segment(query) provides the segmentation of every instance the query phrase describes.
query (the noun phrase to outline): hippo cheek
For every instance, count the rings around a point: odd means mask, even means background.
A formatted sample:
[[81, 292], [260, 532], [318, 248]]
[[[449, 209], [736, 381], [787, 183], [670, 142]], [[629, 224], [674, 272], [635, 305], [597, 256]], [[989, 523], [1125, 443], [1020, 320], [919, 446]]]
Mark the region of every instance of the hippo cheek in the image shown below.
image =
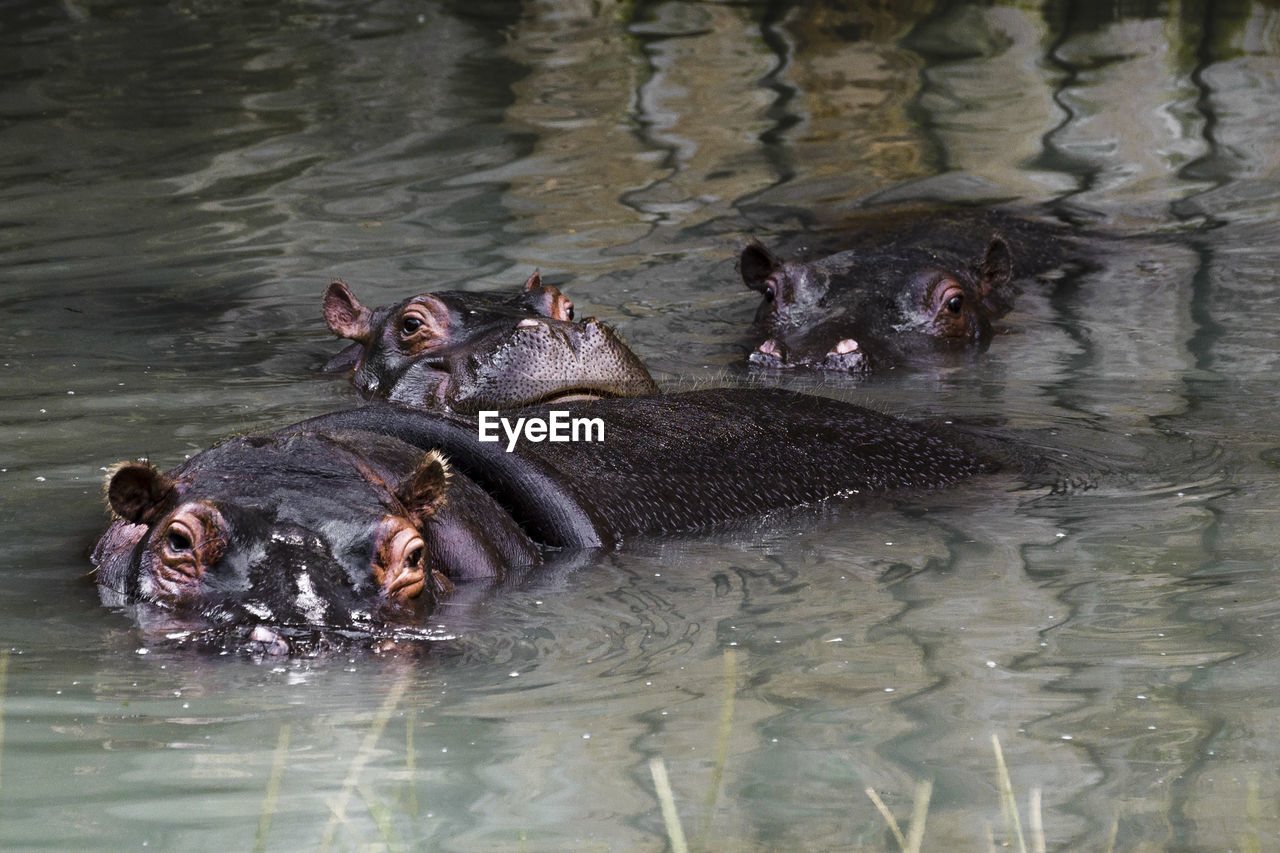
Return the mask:
[[400, 403], [413, 407], [430, 409], [453, 408], [453, 403], [456, 396], [456, 385], [450, 372], [439, 369], [432, 365], [421, 362], [411, 366], [382, 394], [388, 401]]
[[362, 363], [353, 376], [352, 381], [360, 394], [367, 398], [377, 398], [382, 392], [382, 384], [377, 371]]

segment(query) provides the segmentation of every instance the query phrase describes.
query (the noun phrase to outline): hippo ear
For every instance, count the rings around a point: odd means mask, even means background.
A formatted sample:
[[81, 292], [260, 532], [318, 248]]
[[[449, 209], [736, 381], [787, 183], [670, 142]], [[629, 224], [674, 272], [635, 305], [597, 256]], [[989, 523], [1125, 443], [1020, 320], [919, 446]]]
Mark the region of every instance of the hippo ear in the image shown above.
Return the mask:
[[372, 312], [358, 300], [343, 281], [335, 280], [329, 285], [324, 298], [323, 310], [327, 325], [333, 332], [341, 337], [363, 342], [367, 342], [372, 334]]
[[778, 258], [758, 241], [753, 239], [743, 248], [739, 261], [739, 270], [745, 284], [751, 289], [762, 292], [767, 291], [768, 287], [765, 282], [781, 264]]
[[530, 295], [530, 307], [544, 316], [563, 321], [572, 321], [574, 316], [573, 303], [555, 287], [550, 285], [543, 285], [539, 271], [535, 270], [526, 280], [522, 288], [523, 292]]
[[113, 511], [124, 520], [137, 524], [151, 524], [169, 510], [175, 502], [175, 490], [176, 482], [150, 465], [138, 462], [126, 462], [117, 467], [111, 477], [107, 487], [107, 499]]
[[983, 289], [988, 290], [1002, 288], [1012, 280], [1013, 272], [1013, 259], [1011, 250], [1008, 244], [1000, 235], [996, 234], [990, 240], [979, 266], [979, 270]]
[[424, 457], [417, 467], [399, 486], [396, 491], [396, 496], [419, 527], [431, 516], [438, 512], [445, 503], [448, 479], [451, 475], [448, 464], [443, 455], [437, 450], [433, 450]]

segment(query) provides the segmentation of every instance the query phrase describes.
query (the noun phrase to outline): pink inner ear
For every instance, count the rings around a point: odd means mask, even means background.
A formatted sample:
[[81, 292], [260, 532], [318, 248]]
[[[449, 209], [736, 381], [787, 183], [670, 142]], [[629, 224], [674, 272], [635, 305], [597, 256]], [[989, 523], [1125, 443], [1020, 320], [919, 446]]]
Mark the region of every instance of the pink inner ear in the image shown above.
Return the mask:
[[371, 335], [371, 311], [361, 304], [343, 281], [335, 280], [330, 285], [325, 295], [323, 309], [326, 322], [330, 330], [341, 337], [367, 343]]

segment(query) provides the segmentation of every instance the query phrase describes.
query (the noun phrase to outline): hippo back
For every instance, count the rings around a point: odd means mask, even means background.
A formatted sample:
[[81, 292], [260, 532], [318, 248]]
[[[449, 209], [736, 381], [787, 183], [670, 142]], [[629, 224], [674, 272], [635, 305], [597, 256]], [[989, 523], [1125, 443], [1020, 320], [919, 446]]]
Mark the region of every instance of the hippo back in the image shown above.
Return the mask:
[[998, 466], [974, 452], [964, 437], [832, 399], [773, 389], [715, 389], [616, 401], [593, 401], [571, 406], [572, 417], [600, 417], [606, 425], [604, 442], [521, 443], [516, 451], [527, 459], [536, 459], [558, 472], [565, 491], [586, 509], [604, 535], [615, 539], [635, 533], [669, 533], [854, 494], [941, 489]]
[[998, 466], [972, 449], [962, 433], [936, 429], [832, 399], [771, 389], [714, 389], [674, 394], [559, 404], [522, 410], [508, 417], [549, 418], [552, 411], [568, 412], [570, 418], [600, 418], [604, 440], [560, 442], [519, 440], [509, 453], [504, 442], [480, 442], [475, 421], [392, 406], [373, 406], [320, 418], [325, 425], [378, 430], [422, 447], [442, 449], [454, 467], [485, 487], [539, 541], [553, 546], [590, 547], [642, 533], [671, 533], [852, 494], [943, 488]]

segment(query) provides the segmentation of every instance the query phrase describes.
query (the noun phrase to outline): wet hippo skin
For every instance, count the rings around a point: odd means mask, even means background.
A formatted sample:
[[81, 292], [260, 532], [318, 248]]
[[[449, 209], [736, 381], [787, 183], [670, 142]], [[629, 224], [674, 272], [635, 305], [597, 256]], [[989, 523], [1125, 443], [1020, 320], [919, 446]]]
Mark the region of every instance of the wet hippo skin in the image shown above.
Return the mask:
[[618, 397], [657, 392], [656, 386], [641, 362], [610, 328], [591, 317], [575, 323], [573, 305], [557, 288], [543, 284], [535, 271], [518, 291], [507, 293], [448, 291], [418, 294], [392, 306], [366, 308], [343, 281], [333, 281], [325, 295], [324, 312], [328, 326], [337, 335], [357, 341], [329, 363], [330, 370], [353, 370], [352, 383], [367, 398], [388, 400], [426, 409], [441, 409], [473, 414], [481, 409], [508, 408], [570, 397]]
[[578, 547], [615, 543], [630, 535], [682, 532], [775, 509], [812, 503], [843, 494], [943, 488], [998, 467], [993, 460], [975, 451], [966, 433], [923, 425], [836, 400], [777, 389], [712, 389], [627, 399], [591, 401], [522, 410], [519, 414], [535, 417], [552, 409], [566, 409], [575, 417], [601, 417], [605, 426], [604, 442], [520, 442], [511, 454], [496, 444], [479, 442], [474, 421], [448, 417], [428, 417], [396, 406], [327, 415], [305, 424], [371, 428], [419, 446], [442, 449], [454, 466], [509, 504], [515, 503], [540, 542]]
[[[502, 442], [480, 442], [476, 421], [451, 413], [426, 413], [387, 403], [314, 418], [265, 436], [232, 438], [164, 474], [143, 463], [124, 463], [112, 476], [107, 491], [115, 519], [94, 550], [96, 580], [110, 604], [145, 603], [217, 628], [237, 627], [268, 646], [286, 645], [285, 634], [300, 629], [375, 633], [390, 627], [420, 624], [456, 579], [499, 576], [512, 567], [538, 564], [547, 549], [613, 547], [636, 535], [689, 532], [718, 523], [845, 496], [945, 488], [998, 467], [957, 432], [941, 431], [834, 400], [777, 390], [717, 390], [560, 404], [575, 418], [601, 418], [603, 441], [518, 442], [509, 453]], [[534, 407], [521, 414], [539, 418], [557, 407]]]
[[[745, 286], [763, 295], [755, 319], [749, 363], [759, 368], [820, 370], [861, 374], [893, 368], [941, 352], [986, 348], [997, 330], [996, 323], [1011, 310], [1022, 283], [1054, 274], [1079, 261], [1075, 237], [1062, 225], [995, 210], [962, 210], [945, 213], [899, 212], [848, 229], [805, 235], [807, 244], [776, 252], [753, 240], [741, 252], [737, 266]], [[845, 249], [829, 251], [843, 241]]]

